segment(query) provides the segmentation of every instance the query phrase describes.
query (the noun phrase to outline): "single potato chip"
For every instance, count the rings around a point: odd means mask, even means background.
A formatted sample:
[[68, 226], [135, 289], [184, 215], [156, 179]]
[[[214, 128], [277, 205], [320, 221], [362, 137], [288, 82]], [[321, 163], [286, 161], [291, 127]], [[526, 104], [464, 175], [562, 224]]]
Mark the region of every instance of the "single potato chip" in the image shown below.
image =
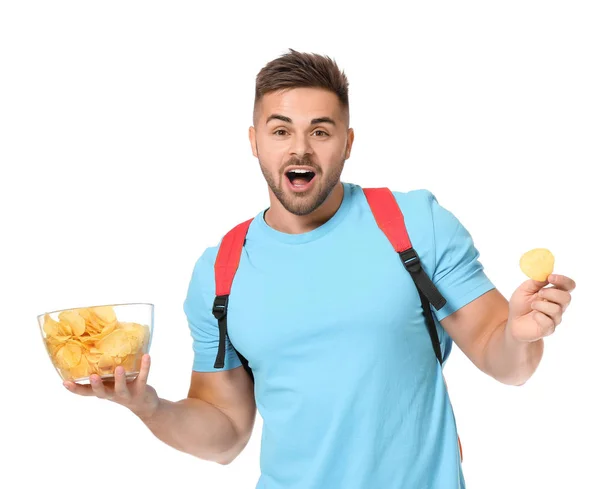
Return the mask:
[[523, 254], [520, 260], [520, 268], [525, 275], [534, 280], [542, 282], [546, 281], [548, 277], [554, 270], [555, 259], [552, 253], [548, 249], [542, 248], [535, 248]]
[[51, 357], [53, 358], [56, 356], [57, 352], [63, 345], [61, 342], [51, 337], [47, 337], [45, 342], [46, 344], [47, 349]]
[[73, 333], [70, 324], [64, 320], [63, 320], [59, 317], [58, 327], [59, 333], [60, 335], [65, 336], [71, 336]]
[[104, 354], [100, 359], [96, 365], [96, 373], [100, 375], [108, 375], [114, 373], [115, 363], [113, 358], [109, 354]]
[[120, 327], [126, 332], [130, 342], [131, 346], [131, 352], [134, 353], [138, 351], [142, 348], [147, 333], [146, 328], [139, 324], [130, 322], [123, 322]]
[[115, 322], [105, 325], [99, 335], [100, 338], [106, 337], [110, 334], [115, 330], [117, 326], [117, 322], [115, 320]]
[[59, 323], [51, 318], [49, 314], [45, 314], [44, 321], [43, 329], [45, 334], [50, 337], [55, 337], [60, 335]]
[[82, 350], [80, 346], [76, 344], [72, 343], [67, 343], [63, 348], [63, 357], [68, 368], [72, 368], [76, 366], [80, 363], [82, 356]]
[[70, 369], [76, 366], [80, 363], [82, 355], [82, 350], [77, 344], [67, 343], [56, 352], [56, 359], [58, 364], [60, 368]]
[[140, 353], [128, 355], [122, 362], [123, 367], [125, 368], [127, 372], [139, 371], [141, 367], [141, 360], [142, 356], [141, 351]]
[[90, 366], [86, 356], [84, 354], [81, 358], [80, 363], [74, 367], [70, 368], [70, 376], [74, 379], [84, 378], [90, 376]]
[[92, 308], [92, 314], [95, 315], [98, 320], [105, 325], [114, 323], [117, 319], [114, 310], [111, 306], [100, 306]]
[[65, 336], [59, 335], [54, 337], [55, 340], [61, 343], [66, 343], [70, 338], [71, 340], [72, 336]]
[[125, 356], [131, 353], [131, 346], [126, 332], [121, 329], [117, 329], [104, 338], [97, 342], [97, 348], [104, 353], [112, 357], [117, 356]]
[[64, 311], [59, 314], [59, 318], [60, 322], [68, 324], [70, 329], [75, 336], [81, 336], [85, 332], [86, 328], [86, 323], [84, 318], [79, 315], [77, 311]]

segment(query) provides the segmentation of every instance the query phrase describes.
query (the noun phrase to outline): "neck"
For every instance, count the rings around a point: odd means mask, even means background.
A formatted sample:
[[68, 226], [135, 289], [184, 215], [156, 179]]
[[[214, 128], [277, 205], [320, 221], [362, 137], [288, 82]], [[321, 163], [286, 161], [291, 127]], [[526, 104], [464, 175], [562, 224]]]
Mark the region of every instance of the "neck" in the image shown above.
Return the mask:
[[271, 206], [266, 212], [264, 217], [267, 224], [272, 228], [278, 231], [289, 234], [300, 234], [312, 231], [326, 222], [336, 213], [342, 203], [344, 190], [341, 180], [334, 188], [326, 200], [319, 207], [309, 214], [304, 216], [298, 216], [287, 211], [281, 204], [275, 195], [270, 192], [270, 200]]

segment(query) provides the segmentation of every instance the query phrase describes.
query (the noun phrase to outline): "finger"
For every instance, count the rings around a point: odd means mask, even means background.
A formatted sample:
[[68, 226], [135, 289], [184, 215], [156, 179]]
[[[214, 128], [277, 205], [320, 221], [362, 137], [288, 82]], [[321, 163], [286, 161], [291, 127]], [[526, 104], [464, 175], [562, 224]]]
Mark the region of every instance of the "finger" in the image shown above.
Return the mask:
[[118, 365], [115, 370], [114, 391], [115, 395], [123, 399], [129, 399], [131, 396], [128, 388], [126, 382], [125, 370], [123, 366]]
[[575, 281], [570, 278], [563, 275], [559, 275], [553, 274], [548, 277], [548, 282], [554, 285], [558, 288], [570, 292], [575, 289], [576, 285]]
[[553, 286], [551, 287], [545, 288], [539, 291], [538, 296], [546, 300], [559, 304], [564, 312], [570, 303], [571, 301], [571, 294], [565, 290], [559, 289]]
[[533, 315], [534, 319], [538, 325], [539, 331], [539, 337], [543, 337], [548, 336], [554, 333], [556, 326], [553, 320], [545, 314], [535, 310]]
[[99, 375], [95, 374], [91, 376], [90, 375], [90, 379], [92, 391], [97, 397], [105, 399], [109, 399], [109, 395]]
[[144, 354], [142, 358], [140, 371], [137, 377], [136, 382], [139, 386], [144, 386], [147, 382], [150, 366], [151, 363], [149, 354]]
[[75, 394], [82, 396], [95, 396], [95, 394], [92, 390], [91, 385], [81, 385], [70, 381], [66, 381], [62, 383], [69, 391]]
[[545, 301], [534, 301], [531, 306], [533, 310], [535, 310], [545, 315], [553, 321], [554, 326], [557, 326], [561, 322], [562, 316], [562, 308], [560, 305], [553, 302]]
[[550, 283], [547, 281], [541, 282], [533, 279], [529, 279], [523, 282], [522, 282], [518, 289], [523, 292], [527, 295], [532, 295], [539, 291], [539, 290]]

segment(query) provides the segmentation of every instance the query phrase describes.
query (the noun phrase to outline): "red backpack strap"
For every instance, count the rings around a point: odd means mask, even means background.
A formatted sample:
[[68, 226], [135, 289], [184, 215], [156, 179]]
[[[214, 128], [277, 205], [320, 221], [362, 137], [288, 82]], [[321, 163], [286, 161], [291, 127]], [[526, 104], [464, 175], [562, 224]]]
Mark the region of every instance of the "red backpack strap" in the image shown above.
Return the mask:
[[388, 188], [365, 188], [363, 190], [372, 211], [374, 217], [379, 227], [385, 234], [394, 248], [396, 252], [404, 252], [412, 247], [405, 225], [404, 218], [395, 198], [392, 193]]
[[404, 266], [410, 274], [418, 290], [422, 304], [427, 326], [438, 361], [442, 364], [440, 343], [430, 307], [430, 303], [439, 311], [447, 302], [437, 289], [422, 267], [420, 259], [417, 253], [413, 248], [406, 228], [403, 214], [392, 192], [387, 188], [368, 188], [363, 190], [378, 226], [384, 233], [400, 257]]
[[227, 335], [227, 311], [229, 296], [234, 277], [240, 262], [242, 250], [244, 245], [248, 229], [252, 221], [252, 218], [238, 225], [229, 231], [223, 238], [220, 245], [215, 262], [215, 274], [216, 296], [214, 301], [212, 310], [213, 314], [218, 321], [219, 329], [219, 343], [217, 357], [214, 366], [216, 368], [223, 368], [225, 357], [225, 339]]

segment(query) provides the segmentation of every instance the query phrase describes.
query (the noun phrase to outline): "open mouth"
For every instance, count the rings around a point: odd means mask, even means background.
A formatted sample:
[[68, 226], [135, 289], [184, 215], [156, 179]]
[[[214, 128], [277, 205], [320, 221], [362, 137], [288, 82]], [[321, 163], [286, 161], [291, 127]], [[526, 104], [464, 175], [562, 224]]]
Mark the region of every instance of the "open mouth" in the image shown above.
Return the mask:
[[307, 169], [293, 169], [286, 172], [286, 176], [292, 185], [292, 186], [301, 188], [306, 186], [312, 181], [315, 176], [315, 172]]

